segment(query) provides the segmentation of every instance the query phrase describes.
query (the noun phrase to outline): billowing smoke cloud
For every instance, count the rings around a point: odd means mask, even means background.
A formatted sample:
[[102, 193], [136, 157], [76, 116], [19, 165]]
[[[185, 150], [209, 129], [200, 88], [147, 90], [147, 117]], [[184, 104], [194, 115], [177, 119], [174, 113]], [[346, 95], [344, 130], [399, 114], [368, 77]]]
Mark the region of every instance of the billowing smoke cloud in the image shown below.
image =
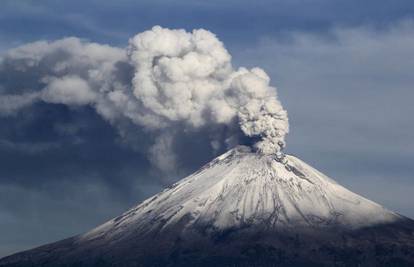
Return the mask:
[[133, 131], [138, 127], [151, 134], [153, 143], [149, 150], [150, 159], [159, 168], [167, 172], [174, 169], [177, 160], [174, 154], [174, 138], [185, 132], [208, 131], [212, 148], [217, 151], [222, 146], [228, 147], [241, 143], [250, 143], [263, 153], [280, 153], [285, 144], [285, 136], [288, 132], [288, 123], [287, 114], [278, 100], [275, 88], [269, 85], [270, 80], [267, 74], [260, 68], [248, 69], [244, 68], [234, 69], [231, 64], [231, 57], [220, 41], [210, 32], [202, 29], [189, 32], [182, 30], [172, 30], [155, 26], [150, 30], [139, 34], [130, 39], [128, 48], [124, 49], [93, 43], [89, 43], [76, 38], [67, 38], [52, 42], [42, 41], [28, 44], [9, 51], [0, 59], [0, 72], [6, 75], [0, 79], [0, 115], [11, 115], [38, 101], [71, 106], [91, 106], [104, 118], [117, 128], [123, 137], [133, 136]]

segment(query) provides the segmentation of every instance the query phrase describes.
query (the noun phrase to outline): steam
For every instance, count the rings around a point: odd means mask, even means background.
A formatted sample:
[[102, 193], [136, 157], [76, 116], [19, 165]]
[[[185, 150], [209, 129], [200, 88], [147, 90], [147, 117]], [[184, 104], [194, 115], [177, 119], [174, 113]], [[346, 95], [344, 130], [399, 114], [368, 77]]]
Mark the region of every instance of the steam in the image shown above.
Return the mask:
[[229, 146], [250, 140], [259, 152], [280, 154], [285, 144], [285, 137], [289, 130], [287, 114], [277, 97], [276, 88], [269, 85], [270, 80], [267, 74], [260, 68], [248, 69], [244, 68], [234, 69], [231, 64], [231, 56], [214, 34], [202, 29], [187, 32], [183, 30], [172, 30], [155, 26], [150, 30], [139, 34], [130, 39], [128, 47], [124, 49], [83, 41], [77, 38], [67, 38], [52, 42], [42, 41], [28, 44], [9, 51], [0, 59], [0, 72], [7, 73], [11, 77], [18, 75], [24, 80], [34, 82], [30, 84], [11, 85], [7, 79], [0, 79], [0, 115], [12, 115], [22, 109], [38, 101], [73, 106], [91, 106], [104, 118], [120, 130], [121, 136], [127, 133], [126, 122], [141, 128], [155, 136], [149, 155], [153, 161], [166, 171], [173, 168], [176, 157], [172, 155], [174, 140], [180, 131], [198, 132], [207, 129], [224, 129], [225, 134], [218, 135], [210, 132], [211, 145], [215, 150], [223, 144]]

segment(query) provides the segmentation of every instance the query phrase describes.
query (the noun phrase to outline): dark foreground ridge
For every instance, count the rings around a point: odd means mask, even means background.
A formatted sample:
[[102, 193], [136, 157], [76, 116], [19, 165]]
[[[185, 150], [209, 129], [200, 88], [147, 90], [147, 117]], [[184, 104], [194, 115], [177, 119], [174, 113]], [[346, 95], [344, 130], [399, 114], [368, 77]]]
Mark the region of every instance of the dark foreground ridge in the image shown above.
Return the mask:
[[126, 243], [113, 245], [109, 243], [101, 247], [78, 246], [77, 237], [70, 238], [62, 241], [17, 254], [4, 258], [0, 261], [0, 266], [5, 267], [85, 267], [94, 266], [98, 267], [115, 266], [119, 267], [148, 266], [281, 266], [307, 266], [387, 266], [404, 267], [414, 266], [414, 221], [406, 219], [399, 222], [348, 232], [335, 231], [320, 233], [283, 233], [260, 231], [254, 231], [248, 227], [244, 229], [232, 229], [210, 237], [204, 229], [190, 237], [186, 240], [175, 235], [158, 237], [149, 235], [141, 239], [132, 238]]
[[287, 156], [287, 163], [275, 160], [271, 155], [261, 155], [251, 152], [247, 147], [239, 147], [217, 158], [195, 173], [116, 218], [84, 234], [0, 259], [0, 267], [95, 267], [218, 266], [256, 266], [307, 267], [318, 266], [403, 267], [414, 266], [414, 221], [392, 212], [346, 189], [295, 157]]

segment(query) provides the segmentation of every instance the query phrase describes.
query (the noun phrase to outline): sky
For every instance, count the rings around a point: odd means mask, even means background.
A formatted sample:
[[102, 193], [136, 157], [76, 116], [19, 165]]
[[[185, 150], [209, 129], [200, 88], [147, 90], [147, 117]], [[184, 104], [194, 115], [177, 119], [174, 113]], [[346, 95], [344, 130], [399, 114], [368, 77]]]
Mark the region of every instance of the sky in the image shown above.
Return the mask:
[[[2, 0], [0, 4], [0, 55], [6, 55], [10, 49], [40, 40], [53, 41], [69, 37], [125, 49], [133, 36], [157, 25], [188, 30], [203, 28], [216, 34], [231, 55], [233, 66], [262, 67], [271, 78], [270, 85], [277, 87], [279, 98], [289, 115], [290, 131], [286, 138], [286, 153], [293, 154], [323, 172], [351, 190], [406, 216], [414, 218], [412, 195], [414, 191], [414, 144], [413, 103], [414, 95], [412, 70], [414, 66], [414, 3], [410, 1], [297, 0], [271, 1], [106, 1], [14, 1]], [[84, 232], [114, 217], [200, 167], [223, 150], [213, 151], [209, 148], [207, 131], [185, 133], [175, 141], [176, 151], [180, 156], [172, 168], [166, 158], [166, 167], [154, 167], [154, 159], [147, 155], [149, 144], [153, 141], [146, 130], [123, 124], [121, 131], [89, 106], [69, 106], [58, 103], [37, 102], [17, 112], [0, 117], [0, 257], [16, 252]], [[0, 60], [0, 93], [21, 93], [21, 88], [37, 88], [39, 73], [27, 72], [18, 75], [8, 70]], [[4, 106], [10, 103], [0, 102]]]

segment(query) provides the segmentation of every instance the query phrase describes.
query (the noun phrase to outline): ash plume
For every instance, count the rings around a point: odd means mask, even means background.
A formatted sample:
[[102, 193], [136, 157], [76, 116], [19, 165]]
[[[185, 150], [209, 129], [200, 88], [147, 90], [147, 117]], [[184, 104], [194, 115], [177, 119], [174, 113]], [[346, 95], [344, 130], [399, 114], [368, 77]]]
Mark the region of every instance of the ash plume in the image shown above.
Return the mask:
[[149, 30], [138, 34], [129, 40], [129, 45], [125, 49], [89, 42], [72, 37], [51, 42], [41, 41], [27, 44], [6, 52], [0, 59], [0, 116], [10, 116], [39, 101], [55, 104], [63, 104], [71, 107], [91, 106], [106, 120], [119, 130], [120, 135], [126, 139], [139, 129], [151, 137], [152, 145], [148, 148], [149, 159], [161, 170], [167, 172], [175, 168], [177, 158], [174, 151], [175, 140], [183, 133], [206, 134], [210, 142], [212, 151], [224, 146], [230, 147], [248, 141], [264, 154], [280, 153], [285, 144], [285, 137], [289, 130], [287, 114], [278, 99], [276, 89], [270, 85], [270, 77], [260, 68], [233, 68], [230, 55], [223, 45], [213, 33], [200, 29], [189, 32], [182, 30], [173, 30], [156, 26]]

